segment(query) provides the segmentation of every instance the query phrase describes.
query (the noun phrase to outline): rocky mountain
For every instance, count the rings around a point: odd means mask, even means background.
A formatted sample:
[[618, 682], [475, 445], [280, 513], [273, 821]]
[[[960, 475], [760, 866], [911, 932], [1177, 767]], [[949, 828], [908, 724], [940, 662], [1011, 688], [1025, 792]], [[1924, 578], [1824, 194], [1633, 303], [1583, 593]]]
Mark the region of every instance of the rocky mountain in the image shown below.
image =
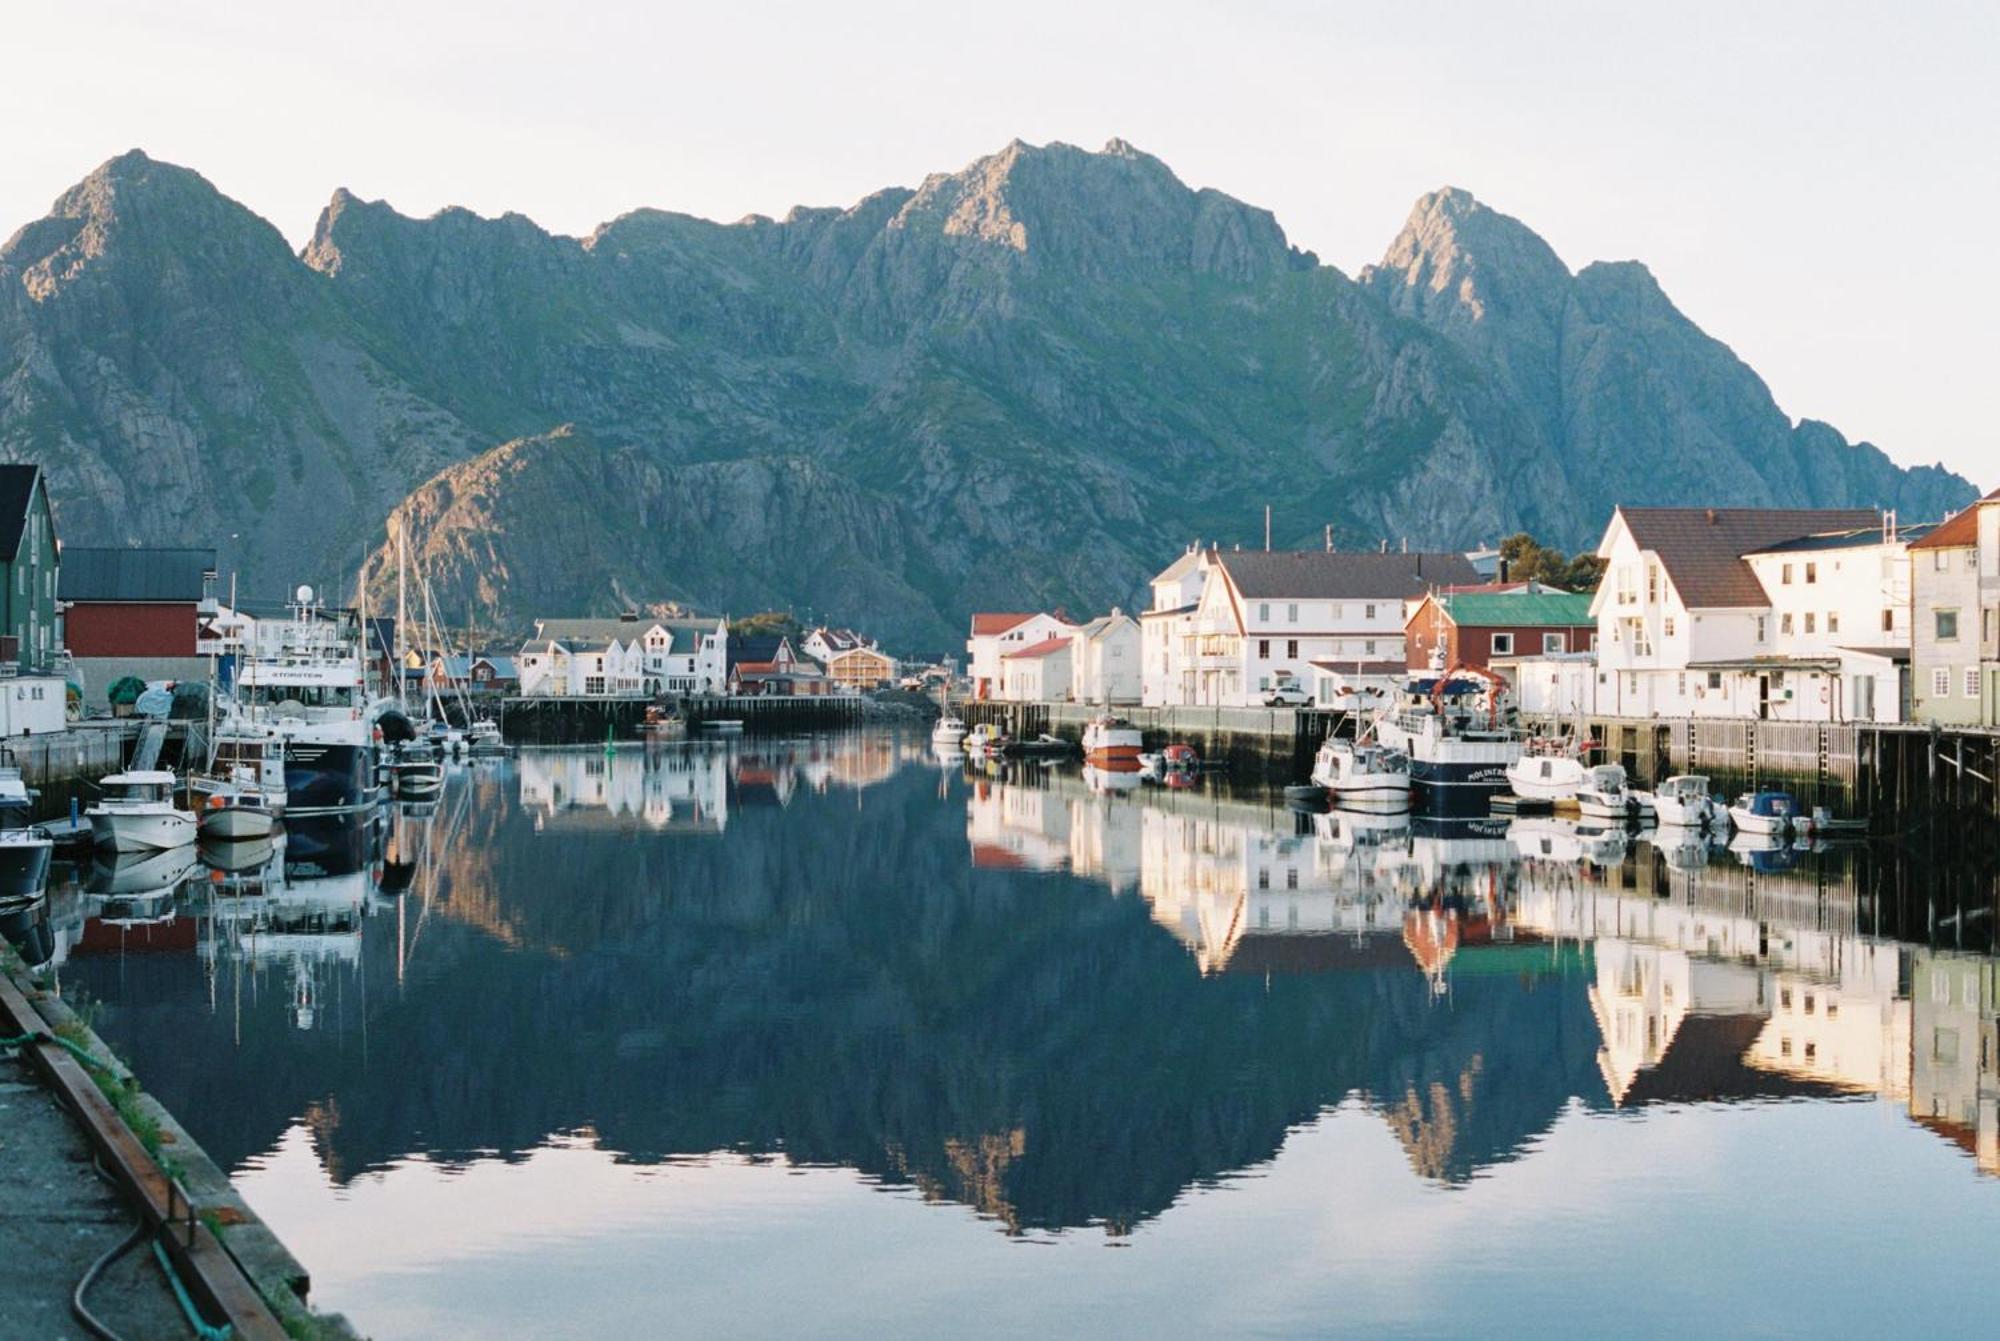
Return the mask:
[[1974, 496], [1969, 483], [1936, 467], [1906, 470], [1823, 424], [1790, 422], [1753, 371], [1687, 319], [1635, 262], [1569, 268], [1527, 227], [1454, 190], [1424, 197], [1380, 264], [1351, 278], [1290, 245], [1269, 212], [1181, 183], [1160, 161], [1116, 140], [1099, 152], [1015, 143], [959, 172], [834, 208], [724, 224], [642, 209], [579, 239], [452, 209], [420, 221], [337, 191], [303, 253], [192, 172], [131, 153], [106, 163], [0, 248], [0, 457], [45, 462], [72, 542], [225, 540], [259, 591], [346, 573], [400, 526], [448, 612], [511, 628], [536, 611], [589, 612], [666, 598], [727, 611], [794, 605], [908, 642], [950, 642], [972, 606], [1096, 608], [1135, 600], [1146, 576], [1190, 538], [1261, 540], [1262, 506], [1274, 505], [1278, 543], [1316, 543], [1329, 523], [1342, 545], [1469, 543], [1522, 527], [1569, 547], [1593, 539], [1613, 503], [1866, 504], [1929, 517]]

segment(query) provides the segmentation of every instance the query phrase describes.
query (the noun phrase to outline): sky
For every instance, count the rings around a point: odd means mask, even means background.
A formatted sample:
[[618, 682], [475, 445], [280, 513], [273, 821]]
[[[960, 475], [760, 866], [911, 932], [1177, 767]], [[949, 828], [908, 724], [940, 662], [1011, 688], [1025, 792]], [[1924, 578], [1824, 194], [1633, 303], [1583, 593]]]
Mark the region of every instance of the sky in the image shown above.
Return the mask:
[[720, 219], [835, 203], [960, 167], [1016, 138], [1098, 147], [1116, 135], [1163, 159], [1185, 180], [1272, 209], [1294, 243], [1351, 273], [1381, 256], [1418, 195], [1449, 183], [1538, 230], [1573, 268], [1598, 259], [1645, 261], [1680, 308], [1758, 370], [1787, 414], [1824, 420], [1910, 464], [1940, 461], [1988, 489], [2000, 484], [2000, 433], [1991, 410], [2000, 248], [1978, 239], [2000, 212], [2000, 6], [1989, 3], [1443, 3], [1156, 0], [1141, 4], [790, 3], [685, 5], [600, 0], [586, 7], [512, 3], [166, 4], [103, 0], [90, 6], [38, 5], [9, 14], [0, 97], [0, 235], [30, 221], [97, 163], [131, 147], [194, 168], [302, 244], [336, 186], [420, 216], [455, 203], [485, 214], [520, 211], [553, 231], [578, 234], [642, 204]]

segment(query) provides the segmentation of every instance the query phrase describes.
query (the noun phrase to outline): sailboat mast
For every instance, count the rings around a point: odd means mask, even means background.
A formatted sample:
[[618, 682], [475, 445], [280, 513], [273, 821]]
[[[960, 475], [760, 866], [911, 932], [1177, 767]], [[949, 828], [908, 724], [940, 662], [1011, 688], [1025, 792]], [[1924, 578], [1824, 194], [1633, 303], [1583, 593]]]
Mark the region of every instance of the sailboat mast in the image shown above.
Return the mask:
[[396, 696], [399, 707], [403, 707], [405, 647], [406, 631], [406, 584], [407, 550], [406, 537], [400, 522], [397, 527], [398, 555], [396, 630], [393, 672], [396, 678]]

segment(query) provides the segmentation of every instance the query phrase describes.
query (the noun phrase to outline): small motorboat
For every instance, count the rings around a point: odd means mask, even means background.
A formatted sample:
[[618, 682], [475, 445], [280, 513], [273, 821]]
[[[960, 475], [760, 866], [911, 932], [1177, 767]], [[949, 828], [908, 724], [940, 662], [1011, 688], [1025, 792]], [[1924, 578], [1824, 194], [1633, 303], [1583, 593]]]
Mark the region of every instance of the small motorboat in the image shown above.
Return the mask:
[[961, 746], [968, 732], [967, 724], [963, 719], [953, 714], [948, 713], [937, 720], [930, 737], [934, 745], [956, 747]]
[[1590, 747], [1587, 742], [1580, 745], [1549, 738], [1539, 738], [1527, 742], [1526, 752], [1506, 767], [1508, 786], [1514, 795], [1525, 800], [1562, 804], [1576, 802], [1580, 788], [1586, 783], [1588, 770], [1582, 752]]
[[998, 726], [990, 723], [982, 723], [971, 728], [963, 738], [962, 745], [966, 754], [978, 757], [1001, 754], [1011, 738]]
[[120, 852], [168, 851], [193, 843], [199, 830], [195, 814], [177, 807], [173, 801], [175, 776], [166, 770], [143, 770], [112, 774], [102, 780], [103, 798], [84, 812], [90, 822], [95, 847]]
[[192, 775], [186, 782], [187, 802], [197, 817], [198, 834], [202, 837], [224, 840], [244, 840], [270, 837], [284, 811], [286, 794], [282, 787], [275, 790], [255, 780], [246, 769], [237, 769], [230, 776]]
[[1658, 822], [1662, 827], [1677, 827], [1689, 829], [1705, 829], [1726, 824], [1726, 810], [1710, 792], [1710, 779], [1704, 775], [1675, 775], [1664, 780], [1651, 795]]
[[[467, 751], [474, 757], [497, 757], [507, 753], [507, 747], [498, 722], [490, 719], [474, 719], [466, 731]], [[651, 728], [655, 730], [685, 729], [685, 722], [678, 717], [670, 714], [665, 717], [661, 726]], [[655, 710], [648, 709], [647, 722], [652, 722]], [[668, 727], [664, 723], [678, 723], [678, 727]], [[641, 730], [648, 730], [647, 723], [641, 723]]]
[[1796, 798], [1788, 792], [1772, 788], [1741, 795], [1728, 811], [1730, 821], [1740, 833], [1789, 835], [1799, 819], [1799, 807]]
[[1109, 714], [1101, 714], [1086, 725], [1082, 739], [1083, 754], [1088, 761], [1099, 766], [1110, 765], [1137, 766], [1143, 746], [1141, 731], [1125, 719]]
[[1401, 752], [1370, 744], [1360, 744], [1328, 736], [1317, 751], [1311, 781], [1324, 789], [1337, 806], [1392, 812], [1409, 808], [1411, 781], [1408, 757]]
[[1584, 779], [1575, 792], [1575, 799], [1579, 811], [1584, 818], [1624, 821], [1640, 820], [1647, 812], [1647, 802], [1630, 787], [1624, 767], [1617, 764], [1599, 764], [1586, 769]]

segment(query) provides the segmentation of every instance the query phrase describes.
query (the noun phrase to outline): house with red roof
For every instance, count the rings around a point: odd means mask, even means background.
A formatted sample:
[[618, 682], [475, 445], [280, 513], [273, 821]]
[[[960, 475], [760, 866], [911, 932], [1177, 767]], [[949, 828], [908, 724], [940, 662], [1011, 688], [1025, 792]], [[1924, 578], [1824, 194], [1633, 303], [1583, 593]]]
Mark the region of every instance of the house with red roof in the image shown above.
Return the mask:
[[1004, 701], [1023, 702], [1043, 702], [1067, 699], [1071, 696], [1074, 640], [1070, 634], [1061, 634], [1001, 654], [1000, 681], [996, 697]]
[[1075, 630], [1073, 625], [1059, 615], [1042, 612], [980, 612], [973, 614], [966, 646], [972, 697], [979, 699], [1001, 698], [1002, 659], [1005, 655], [1054, 638], [1068, 639]]

